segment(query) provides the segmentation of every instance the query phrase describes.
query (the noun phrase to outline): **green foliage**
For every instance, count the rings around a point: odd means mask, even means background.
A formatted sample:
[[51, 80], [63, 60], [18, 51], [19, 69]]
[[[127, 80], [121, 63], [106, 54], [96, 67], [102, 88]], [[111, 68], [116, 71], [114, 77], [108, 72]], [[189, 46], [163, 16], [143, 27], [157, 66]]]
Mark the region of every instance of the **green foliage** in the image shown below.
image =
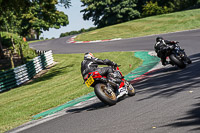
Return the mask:
[[65, 8], [69, 8], [71, 5], [71, 0], [60, 0], [59, 2], [60, 4], [64, 4]]
[[60, 37], [63, 37], [73, 35], [82, 33], [94, 30], [96, 29], [96, 27], [92, 27], [88, 29], [86, 29], [82, 28], [81, 30], [77, 31], [72, 31], [64, 33], [62, 33], [61, 32]]
[[2, 12], [1, 16], [0, 17], [0, 24], [1, 22], [0, 29], [3, 31], [5, 31], [17, 33], [21, 35], [21, 36], [25, 36], [29, 35], [33, 31], [35, 31], [35, 35], [36, 33], [39, 40], [39, 35], [44, 31], [48, 31], [50, 27], [51, 28], [55, 28], [57, 29], [62, 26], [66, 26], [69, 22], [68, 21], [68, 16], [62, 12], [57, 10], [56, 5], [59, 4], [64, 5], [67, 9], [70, 5], [70, 1], [72, 0], [39, 0], [35, 1], [29, 0], [9, 0], [5, 1], [5, 0], [0, 2], [0, 12]]
[[146, 5], [143, 6], [143, 11], [142, 16], [150, 16], [155, 15], [164, 14], [169, 12], [169, 10], [165, 5], [164, 7], [158, 6], [158, 4], [157, 2], [153, 3], [151, 0], [150, 2], [146, 2]]
[[2, 40], [2, 45], [6, 48], [11, 48], [12, 46], [11, 37], [12, 35], [14, 43], [18, 45], [19, 43], [19, 42], [23, 41], [21, 37], [20, 39], [19, 35], [18, 37], [17, 34], [13, 34], [5, 32], [2, 32], [1, 35], [2, 39], [1, 42]]
[[200, 6], [200, 2], [198, 5], [198, 1], [200, 0], [139, 0], [137, 4], [137, 9], [141, 12], [143, 17], [154, 15], [160, 14], [164, 14], [172, 12], [196, 8]]
[[38, 2], [34, 2], [27, 12], [22, 15], [22, 30], [21, 35], [23, 36], [27, 35], [30, 31], [31, 30], [35, 30], [38, 36], [39, 38], [39, 36], [43, 30], [46, 31], [50, 29], [48, 28], [54, 28], [58, 29], [62, 26], [66, 26], [69, 22], [68, 20], [68, 16], [63, 13], [65, 12], [57, 11], [57, 10], [55, 6], [56, 2], [48, 3], [44, 2], [42, 3]]
[[192, 8], [196, 6], [198, 1], [199, 0], [153, 0], [153, 2], [158, 2], [158, 5], [161, 6], [166, 6], [172, 10], [170, 11], [178, 11]]
[[13, 49], [11, 39], [12, 36], [13, 40], [13, 41], [15, 45], [16, 51], [17, 54], [20, 55], [20, 51], [19, 46], [20, 48], [20, 43], [22, 44], [22, 48], [25, 60], [28, 61], [31, 59], [32, 59], [37, 56], [34, 50], [30, 49], [28, 43], [23, 41], [23, 39], [19, 36], [16, 34], [9, 33], [5, 32], [1, 32], [0, 35], [1, 33], [2, 41], [1, 39], [3, 47], [9, 49]]
[[135, 9], [136, 7], [137, 0], [98, 0], [82, 0], [80, 1], [84, 4], [82, 6], [86, 8], [81, 11], [82, 13], [83, 11], [83, 19], [86, 20], [93, 19], [91, 20], [95, 23], [93, 24], [99, 26], [97, 27], [102, 27], [119, 23], [128, 21], [140, 17], [140, 13]]

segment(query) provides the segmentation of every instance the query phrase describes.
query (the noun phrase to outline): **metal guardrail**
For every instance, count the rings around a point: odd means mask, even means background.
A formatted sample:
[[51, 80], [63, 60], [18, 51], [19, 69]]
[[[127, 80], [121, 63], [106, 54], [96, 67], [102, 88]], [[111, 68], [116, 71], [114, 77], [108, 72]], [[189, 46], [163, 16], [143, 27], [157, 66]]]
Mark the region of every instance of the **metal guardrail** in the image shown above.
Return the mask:
[[34, 58], [34, 59], [23, 65], [22, 65], [10, 70], [2, 72], [0, 72], [0, 92], [2, 92], [4, 91], [18, 86], [33, 78], [34, 76], [42, 70], [46, 68], [47, 66], [51, 65], [54, 61], [51, 49], [50, 51], [45, 52], [39, 56]]

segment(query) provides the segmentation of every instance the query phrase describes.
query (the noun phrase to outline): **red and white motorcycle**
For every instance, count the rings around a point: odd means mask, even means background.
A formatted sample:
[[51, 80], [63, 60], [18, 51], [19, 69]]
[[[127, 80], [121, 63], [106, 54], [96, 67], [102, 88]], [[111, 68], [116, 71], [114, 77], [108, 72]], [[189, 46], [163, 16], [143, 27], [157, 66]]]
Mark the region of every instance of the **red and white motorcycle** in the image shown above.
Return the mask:
[[[90, 86], [94, 88], [94, 91], [97, 97], [104, 103], [108, 105], [115, 105], [120, 97], [123, 97], [124, 95], [120, 95], [119, 89], [117, 89], [122, 87], [124, 90], [121, 91], [126, 91], [126, 94], [130, 96], [134, 96], [135, 94], [135, 90], [133, 86], [127, 81], [125, 80], [123, 75], [122, 74], [119, 69], [119, 66], [109, 66], [112, 67], [114, 71], [112, 79], [113, 78], [117, 78], [123, 80], [121, 81], [124, 81], [119, 84], [116, 83], [112, 81], [109, 80], [108, 81], [106, 76], [102, 76], [98, 71], [91, 72], [84, 78], [85, 82], [85, 83], [89, 88]], [[111, 86], [109, 88], [108, 86], [108, 82]]]

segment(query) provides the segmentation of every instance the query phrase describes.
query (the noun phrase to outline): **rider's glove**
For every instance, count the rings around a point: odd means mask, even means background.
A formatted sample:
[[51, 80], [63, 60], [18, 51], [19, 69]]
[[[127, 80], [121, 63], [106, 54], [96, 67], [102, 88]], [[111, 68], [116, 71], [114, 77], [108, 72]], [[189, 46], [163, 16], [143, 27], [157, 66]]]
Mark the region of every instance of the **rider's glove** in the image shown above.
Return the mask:
[[116, 67], [118, 65], [114, 62], [112, 62], [112, 65]]
[[171, 43], [172, 43], [176, 44], [180, 42], [176, 41], [172, 41]]

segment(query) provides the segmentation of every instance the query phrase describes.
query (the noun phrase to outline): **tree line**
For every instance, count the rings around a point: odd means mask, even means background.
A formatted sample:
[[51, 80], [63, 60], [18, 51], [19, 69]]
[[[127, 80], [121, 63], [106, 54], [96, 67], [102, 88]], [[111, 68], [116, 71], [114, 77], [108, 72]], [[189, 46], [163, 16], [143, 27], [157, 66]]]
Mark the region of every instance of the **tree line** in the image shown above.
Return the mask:
[[[200, 6], [200, 0], [81, 0], [83, 8], [84, 6], [85, 8], [81, 11], [83, 14], [83, 19], [86, 20], [92, 20], [95, 26], [96, 25], [98, 29], [99, 28], [124, 22], [140, 18], [156, 15], [169, 13], [190, 9], [199, 8]], [[59, 36], [61, 37], [80, 33], [84, 32], [80, 30], [78, 31], [74, 31], [63, 33]], [[85, 33], [88, 30], [84, 30]]]
[[86, 20], [92, 20], [97, 27], [104, 27], [110, 25], [116, 24], [139, 18], [155, 15], [174, 12], [183, 10], [187, 9], [196, 8], [200, 7], [200, 0], [82, 0], [80, 1], [84, 4], [81, 6], [86, 7], [86, 8], [82, 10], [83, 14], [83, 19]]

